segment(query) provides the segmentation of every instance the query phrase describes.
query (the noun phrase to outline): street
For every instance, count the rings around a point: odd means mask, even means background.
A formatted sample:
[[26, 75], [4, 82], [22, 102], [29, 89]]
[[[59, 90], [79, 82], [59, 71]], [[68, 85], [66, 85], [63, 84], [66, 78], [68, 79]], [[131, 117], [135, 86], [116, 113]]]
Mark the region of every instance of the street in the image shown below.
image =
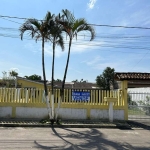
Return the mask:
[[117, 149], [118, 150], [129, 149], [134, 150], [134, 149], [138, 150], [144, 149], [142, 150], [150, 149], [150, 131], [148, 130], [141, 129], [139, 128], [131, 130], [110, 129], [84, 128], [33, 128], [11, 127], [1, 127], [0, 130], [0, 150], [31, 150], [29, 149], [36, 150], [42, 150], [46, 149], [59, 150], [65, 149], [63, 150], [96, 150], [100, 149], [105, 150], [109, 149], [113, 150]]

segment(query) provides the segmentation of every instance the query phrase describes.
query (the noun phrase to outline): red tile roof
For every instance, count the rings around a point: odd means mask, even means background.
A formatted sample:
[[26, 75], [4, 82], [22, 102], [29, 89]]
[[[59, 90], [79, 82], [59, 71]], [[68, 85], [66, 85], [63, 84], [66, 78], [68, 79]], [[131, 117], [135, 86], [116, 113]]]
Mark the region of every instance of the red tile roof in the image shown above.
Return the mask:
[[114, 75], [114, 79], [117, 80], [150, 80], [150, 73], [146, 73], [134, 72], [115, 72]]

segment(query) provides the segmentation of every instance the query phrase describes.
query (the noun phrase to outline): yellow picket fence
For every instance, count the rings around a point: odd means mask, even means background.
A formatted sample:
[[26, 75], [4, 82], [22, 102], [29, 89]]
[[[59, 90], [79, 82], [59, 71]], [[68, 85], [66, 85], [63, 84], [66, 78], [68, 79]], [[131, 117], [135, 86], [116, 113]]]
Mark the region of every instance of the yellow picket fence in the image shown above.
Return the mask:
[[[109, 104], [105, 101], [104, 102], [104, 97], [114, 97], [118, 99], [118, 101], [114, 103], [114, 106], [124, 106], [124, 103], [123, 94], [122, 90], [109, 91], [96, 89], [88, 90], [81, 90], [65, 89], [64, 92], [64, 99], [62, 103], [63, 104], [78, 104], [83, 105], [81, 104], [92, 105], [96, 105], [105, 106]], [[0, 103], [16, 103], [20, 104], [24, 103], [28, 104], [35, 103], [33, 104], [45, 103], [44, 92], [44, 90], [42, 89], [35, 89], [31, 88], [27, 89], [23, 88], [0, 88]], [[85, 91], [90, 92], [90, 100], [88, 101], [76, 101], [72, 100], [72, 91]], [[59, 99], [60, 93], [60, 89], [55, 89], [54, 92], [54, 103], [57, 104]], [[49, 98], [51, 98], [51, 89], [48, 89], [49, 93]]]
[[[92, 112], [96, 110], [108, 110], [109, 108], [109, 104], [104, 99], [104, 97], [108, 97], [117, 98], [117, 103], [116, 101], [113, 105], [114, 110], [123, 111], [124, 111], [124, 119], [127, 120], [128, 118], [128, 113], [127, 108], [128, 110], [127, 103], [127, 99], [126, 86], [125, 86], [121, 89], [123, 90], [118, 90], [110, 91], [95, 89], [87, 90], [83, 90], [75, 89], [77, 90], [71, 89], [65, 89], [64, 92], [64, 98], [61, 104], [60, 108], [63, 110], [71, 110], [75, 111], [86, 110], [86, 113], [87, 117], [85, 118], [91, 118]], [[11, 108], [12, 114], [11, 112], [11, 117], [15, 119], [17, 113], [18, 116], [19, 110], [19, 109], [24, 108], [25, 110], [34, 108], [33, 109], [33, 110], [38, 109], [42, 109], [47, 107], [43, 89], [31, 88], [0, 88], [0, 109], [6, 108], [7, 109]], [[85, 91], [90, 93], [90, 98], [88, 101], [78, 100], [73, 100], [72, 95], [73, 90], [74, 91]], [[60, 95], [60, 89], [55, 89], [54, 92], [54, 107], [57, 108]], [[51, 103], [51, 89], [48, 89], [48, 91], [50, 102], [50, 106], [52, 106]], [[7, 113], [7, 112], [8, 111], [4, 112]]]

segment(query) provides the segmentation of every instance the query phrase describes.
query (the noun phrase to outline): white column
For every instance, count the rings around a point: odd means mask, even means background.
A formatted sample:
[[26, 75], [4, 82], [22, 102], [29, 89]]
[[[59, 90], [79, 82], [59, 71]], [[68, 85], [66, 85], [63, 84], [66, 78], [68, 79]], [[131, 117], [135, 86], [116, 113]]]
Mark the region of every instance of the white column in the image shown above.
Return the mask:
[[113, 102], [109, 102], [109, 121], [112, 122], [113, 122]]
[[54, 95], [52, 93], [51, 97], [52, 107], [52, 119], [54, 119]]

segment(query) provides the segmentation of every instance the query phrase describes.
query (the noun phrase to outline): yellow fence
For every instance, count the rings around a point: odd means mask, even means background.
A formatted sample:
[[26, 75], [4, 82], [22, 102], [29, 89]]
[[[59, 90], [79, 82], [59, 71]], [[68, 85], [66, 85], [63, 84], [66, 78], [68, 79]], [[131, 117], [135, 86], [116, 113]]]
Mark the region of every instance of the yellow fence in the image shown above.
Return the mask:
[[[35, 103], [33, 104], [40, 103], [45, 103], [44, 92], [44, 90], [42, 89], [36, 89], [30, 88], [32, 89], [17, 88], [19, 89], [13, 88], [0, 88], [0, 103], [20, 103], [18, 104], [25, 103], [30, 103], [28, 104]], [[62, 104], [74, 104], [99, 105], [103, 106], [104, 105], [108, 105], [108, 103], [104, 101], [104, 97], [114, 97], [118, 99], [118, 101], [114, 103], [114, 106], [124, 106], [123, 92], [120, 90], [113, 91], [99, 90], [74, 90], [77, 91], [86, 91], [90, 92], [90, 100], [88, 101], [76, 101], [72, 100], [72, 91], [75, 91], [71, 89], [65, 89], [64, 92], [64, 102], [63, 100]], [[54, 103], [57, 104], [59, 99], [60, 91], [60, 89], [55, 89], [54, 94]], [[50, 97], [51, 91], [49, 88], [49, 99]]]
[[[113, 97], [118, 99], [118, 101], [113, 104], [113, 108], [116, 110], [123, 110], [125, 115], [124, 114], [124, 119], [126, 120], [128, 119], [127, 106], [127, 102], [126, 98], [127, 96], [125, 87], [124, 90], [120, 90], [110, 91], [94, 89], [90, 90], [74, 90], [77, 91], [86, 91], [90, 92], [90, 100], [88, 101], [76, 101], [72, 100], [72, 93], [73, 89], [65, 89], [64, 92], [64, 99], [61, 104], [61, 108], [63, 109], [67, 108], [72, 109], [86, 109], [87, 114], [86, 118], [90, 118], [92, 109], [95, 110], [108, 110], [109, 106], [108, 107], [108, 102], [104, 101], [104, 97]], [[0, 88], [0, 107], [12, 107], [12, 116], [14, 119], [16, 115], [16, 111], [17, 107], [24, 107], [33, 108], [31, 107], [38, 108], [46, 108], [46, 103], [43, 89], [39, 89], [29, 88], [28, 89], [22, 88]], [[60, 94], [60, 89], [55, 89], [54, 92], [54, 107], [57, 108]], [[50, 102], [51, 102], [51, 89], [48, 89]]]

